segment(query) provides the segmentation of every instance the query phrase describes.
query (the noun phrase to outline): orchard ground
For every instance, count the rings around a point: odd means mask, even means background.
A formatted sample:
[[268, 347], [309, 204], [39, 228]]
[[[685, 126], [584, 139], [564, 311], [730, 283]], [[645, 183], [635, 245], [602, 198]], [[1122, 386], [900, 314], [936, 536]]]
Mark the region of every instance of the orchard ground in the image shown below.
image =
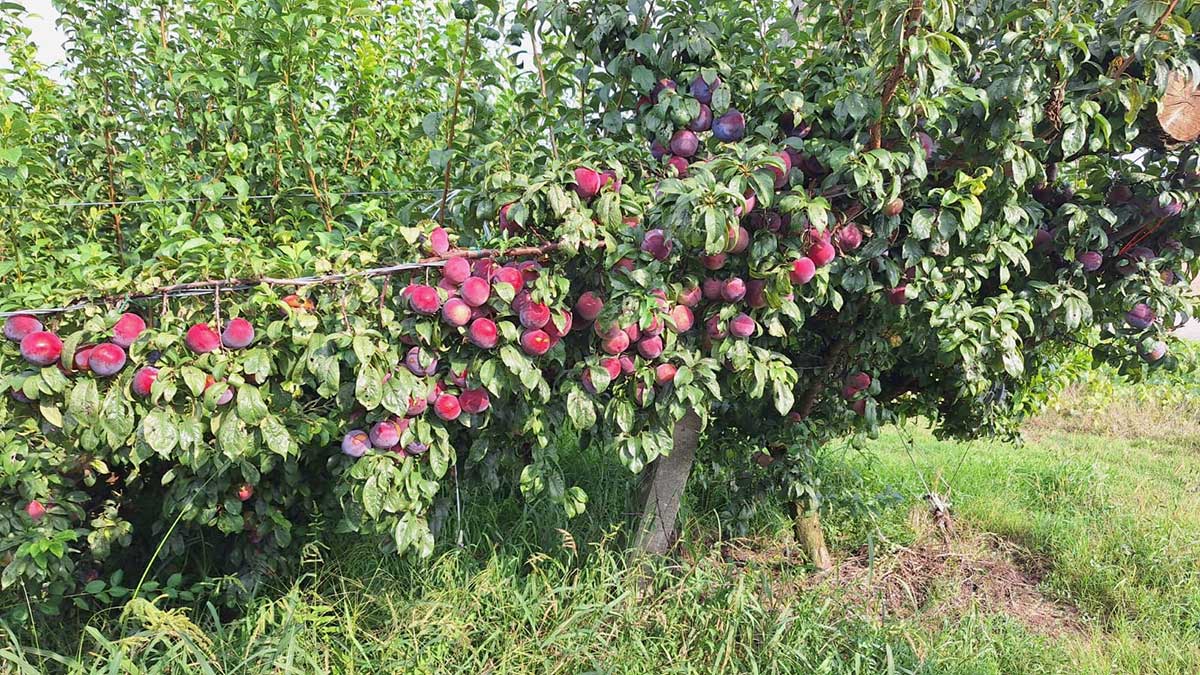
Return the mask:
[[[730, 500], [717, 476], [697, 476], [689, 495], [679, 556], [652, 569], [648, 585], [627, 562], [621, 535], [630, 487], [628, 473], [602, 452], [573, 460], [607, 466], [607, 471], [578, 471], [592, 500], [585, 515], [569, 522], [551, 505], [526, 504], [516, 496], [463, 493], [463, 548], [448, 545], [428, 563], [379, 555], [371, 541], [348, 538], [309, 545], [303, 577], [283, 580], [234, 618], [210, 608], [164, 611], [140, 601], [94, 616], [86, 626], [9, 627], [0, 656], [0, 672], [107, 672], [119, 663], [164, 672], [410, 672], [427, 673], [900, 672], [1007, 673], [1041, 672], [1200, 673], [1200, 395], [1194, 347], [1190, 372], [1140, 384], [1119, 383], [1106, 371], [1092, 371], [1058, 397], [1051, 409], [1025, 426], [1025, 444], [939, 442], [921, 425], [887, 428], [881, 438], [859, 446], [837, 445], [821, 458], [824, 484], [847, 497], [833, 505], [826, 521], [838, 565], [829, 575], [813, 576], [795, 552], [784, 508], [767, 504], [736, 525], [723, 512]], [[933, 492], [950, 501], [953, 518], [940, 527], [924, 495]], [[452, 509], [445, 514], [443, 541], [453, 541], [458, 521]]]

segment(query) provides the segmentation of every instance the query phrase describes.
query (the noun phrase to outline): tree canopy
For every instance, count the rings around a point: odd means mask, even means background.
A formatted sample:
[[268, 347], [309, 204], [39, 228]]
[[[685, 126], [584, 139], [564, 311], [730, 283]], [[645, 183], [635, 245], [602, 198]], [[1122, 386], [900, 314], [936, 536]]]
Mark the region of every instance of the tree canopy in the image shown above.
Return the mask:
[[[1178, 105], [1200, 82], [1192, 27], [1200, 15], [1195, 2], [874, 2], [779, 5], [733, 2], [344, 3], [318, 2], [61, 3], [70, 46], [60, 80], [40, 67], [19, 19], [0, 22], [0, 38], [13, 66], [0, 73], [0, 205], [7, 225], [0, 247], [0, 308], [13, 311], [0, 363], [10, 395], [0, 403], [8, 512], [0, 518], [1, 586], [32, 590], [46, 612], [108, 570], [149, 565], [159, 572], [235, 571], [246, 579], [294, 560], [298, 542], [325, 526], [380, 535], [387, 550], [433, 552], [429, 514], [451, 475], [497, 481], [499, 463], [518, 465], [524, 495], [545, 495], [576, 515], [588, 500], [557, 462], [581, 443], [608, 446], [636, 474], [669, 453], [690, 411], [699, 427], [735, 429], [771, 454], [754, 469], [778, 490], [813, 509], [820, 494], [803, 458], [821, 442], [920, 415], [946, 435], [1011, 434], [1057, 384], [1066, 358], [1082, 348], [1132, 375], [1172, 364], [1168, 331], [1196, 308], [1187, 287], [1200, 245], [1196, 139], [1179, 137]], [[75, 310], [33, 315], [16, 311], [71, 304]], [[187, 555], [198, 540], [219, 564]]]

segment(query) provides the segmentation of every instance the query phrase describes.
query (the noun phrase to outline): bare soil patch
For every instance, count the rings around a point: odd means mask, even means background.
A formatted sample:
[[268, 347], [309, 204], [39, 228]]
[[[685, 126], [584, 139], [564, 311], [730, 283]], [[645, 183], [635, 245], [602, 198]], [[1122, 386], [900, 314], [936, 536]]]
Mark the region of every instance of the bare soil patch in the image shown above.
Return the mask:
[[1079, 610], [1074, 607], [1047, 597], [1038, 587], [1045, 576], [1045, 569], [1036, 558], [1010, 542], [992, 534], [958, 535], [948, 543], [932, 538], [876, 558], [872, 566], [866, 550], [844, 560], [828, 575], [813, 578], [812, 586], [842, 589], [853, 605], [880, 621], [890, 618], [915, 618], [924, 622], [937, 622], [946, 617], [955, 618], [967, 616], [973, 609], [985, 614], [1002, 614], [1018, 621], [1032, 631], [1053, 636], [1082, 632]]
[[910, 546], [890, 546], [888, 551], [876, 551], [873, 561], [866, 547], [837, 561], [830, 572], [799, 578], [781, 572], [805, 564], [798, 548], [779, 542], [766, 543], [746, 538], [723, 543], [713, 551], [723, 564], [766, 570], [778, 578], [765, 602], [776, 607], [786, 606], [798, 593], [818, 591], [834, 592], [847, 601], [847, 608], [878, 623], [890, 619], [912, 619], [931, 624], [967, 616], [972, 611], [1010, 617], [1037, 634], [1057, 636], [1083, 633], [1083, 622], [1078, 608], [1046, 596], [1039, 587], [1048, 572], [1045, 562], [1032, 553], [995, 534], [973, 532], [960, 523], [951, 535], [943, 537], [930, 527], [927, 515], [916, 515], [927, 527], [917, 530], [932, 533]]

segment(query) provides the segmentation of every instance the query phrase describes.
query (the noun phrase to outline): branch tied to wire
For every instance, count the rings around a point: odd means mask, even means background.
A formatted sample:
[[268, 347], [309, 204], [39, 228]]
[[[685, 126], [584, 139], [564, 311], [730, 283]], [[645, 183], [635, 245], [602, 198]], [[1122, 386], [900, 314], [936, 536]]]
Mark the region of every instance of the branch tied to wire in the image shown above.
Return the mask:
[[451, 258], [459, 257], [471, 260], [489, 258], [518, 259], [540, 258], [564, 249], [588, 248], [597, 250], [605, 247], [604, 241], [568, 245], [560, 242], [544, 243], [540, 245], [509, 248], [455, 249], [416, 261], [354, 271], [317, 276], [289, 278], [268, 277], [206, 280], [162, 286], [146, 293], [109, 296], [83, 300], [61, 307], [28, 309], [0, 312], [0, 319], [18, 315], [55, 315], [81, 310], [91, 306], [151, 300], [162, 300], [164, 307], [168, 298], [216, 294], [219, 299], [219, 293], [244, 291], [265, 285], [295, 287], [340, 284], [356, 279], [370, 279], [441, 267]]
[[[244, 196], [232, 195], [213, 198], [205, 197], [179, 197], [100, 201], [65, 201], [34, 205], [38, 208], [122, 208], [134, 206], [173, 204], [186, 204], [211, 201], [220, 202], [256, 201], [290, 199], [315, 199], [319, 195], [309, 192], [279, 192]], [[321, 196], [356, 197], [389, 196], [415, 194], [442, 194], [444, 189], [423, 189], [352, 191], [336, 193], [326, 193]], [[462, 188], [448, 188], [450, 194], [457, 192]], [[22, 195], [24, 191], [8, 191], [9, 194]]]

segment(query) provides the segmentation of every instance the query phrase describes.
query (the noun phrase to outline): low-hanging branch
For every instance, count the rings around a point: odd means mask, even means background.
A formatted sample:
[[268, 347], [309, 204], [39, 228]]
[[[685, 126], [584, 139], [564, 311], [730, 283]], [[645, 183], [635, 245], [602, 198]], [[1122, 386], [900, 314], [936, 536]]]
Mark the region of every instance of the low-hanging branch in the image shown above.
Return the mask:
[[[452, 249], [443, 254], [431, 256], [417, 261], [361, 270], [310, 277], [283, 278], [269, 277], [206, 280], [161, 286], [147, 293], [110, 296], [81, 300], [63, 307], [18, 310], [0, 313], [0, 318], [18, 315], [48, 315], [66, 313], [95, 305], [183, 296], [200, 295], [222, 291], [236, 291], [245, 290], [262, 285], [303, 287], [307, 286], [337, 284], [353, 278], [370, 278], [393, 275], [416, 270], [441, 267], [449, 258], [458, 257], [469, 259], [494, 258], [537, 258], [568, 247], [565, 243], [555, 242], [505, 249]], [[590, 248], [599, 249], [604, 247], [604, 241], [586, 242]]]

